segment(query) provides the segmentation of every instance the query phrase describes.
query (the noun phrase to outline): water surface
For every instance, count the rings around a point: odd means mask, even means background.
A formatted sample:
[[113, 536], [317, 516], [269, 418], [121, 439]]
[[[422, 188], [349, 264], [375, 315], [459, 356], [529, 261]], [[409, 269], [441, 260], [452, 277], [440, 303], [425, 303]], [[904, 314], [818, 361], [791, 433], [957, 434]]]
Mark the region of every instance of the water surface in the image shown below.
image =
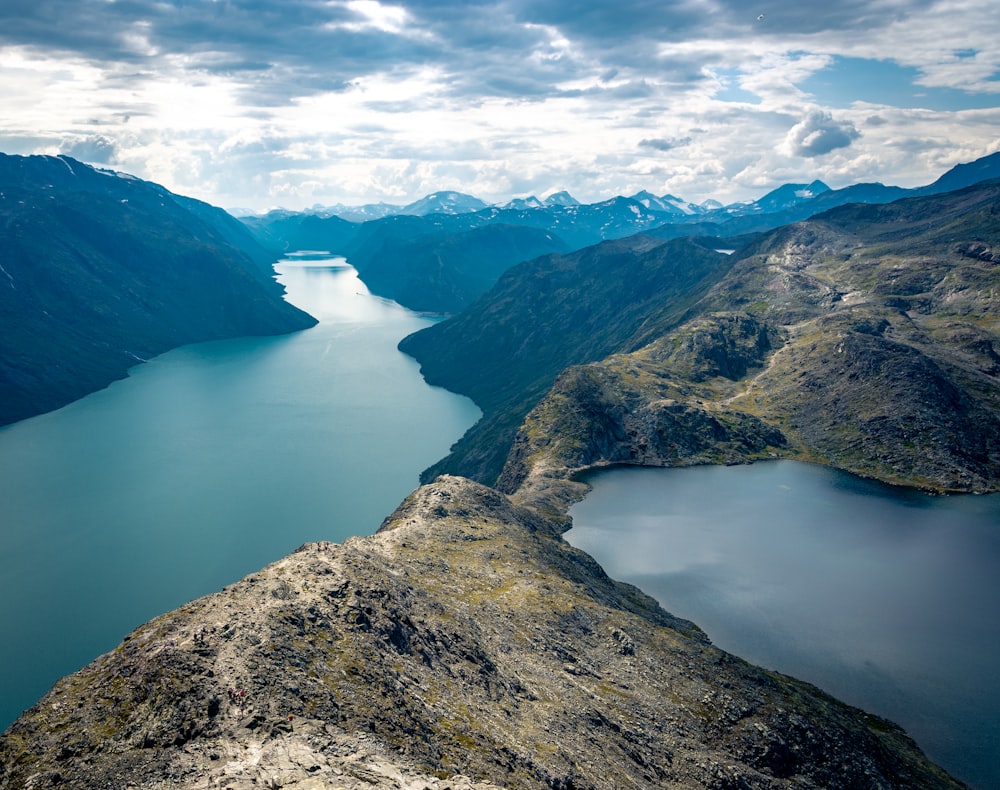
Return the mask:
[[281, 337], [239, 339], [181, 347], [133, 369], [128, 378], [61, 409], [0, 429], [0, 634], [0, 730], [61, 677], [115, 646], [132, 628], [195, 597], [213, 592], [308, 542], [371, 533], [418, 483], [419, 472], [447, 453], [449, 447], [480, 415], [471, 401], [425, 384], [415, 362], [395, 349], [399, 339], [432, 321], [370, 294], [342, 259], [286, 261], [276, 266], [291, 301], [321, 320], [314, 328]]
[[592, 476], [593, 491], [570, 511], [575, 527], [565, 536], [574, 545], [593, 555], [612, 576], [638, 585], [671, 612], [701, 625], [716, 645], [757, 664], [813, 682], [840, 699], [901, 723], [934, 760], [979, 789], [1000, 786], [1000, 496], [937, 497], [871, 482], [824, 467], [784, 461], [732, 467], [711, 466], [680, 469], [614, 469]]

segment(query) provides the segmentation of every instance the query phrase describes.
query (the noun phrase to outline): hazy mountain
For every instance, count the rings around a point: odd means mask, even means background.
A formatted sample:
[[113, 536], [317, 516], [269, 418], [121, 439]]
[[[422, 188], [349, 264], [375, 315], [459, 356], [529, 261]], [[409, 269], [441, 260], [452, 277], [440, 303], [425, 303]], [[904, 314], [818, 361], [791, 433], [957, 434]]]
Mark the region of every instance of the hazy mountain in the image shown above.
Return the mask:
[[969, 163], [956, 165], [931, 184], [912, 191], [919, 195], [934, 194], [956, 190], [986, 180], [1000, 178], [1000, 152], [996, 152]]
[[526, 198], [515, 198], [500, 206], [500, 208], [517, 210], [534, 209], [543, 208], [546, 204], [533, 195]]
[[644, 189], [629, 198], [639, 203], [649, 210], [669, 215], [682, 216], [703, 213], [703, 208], [684, 201], [672, 195], [656, 196]]
[[270, 249], [272, 263], [276, 256], [286, 252], [304, 250], [328, 251], [335, 254], [341, 254], [346, 250], [357, 235], [359, 225], [336, 216], [327, 216], [279, 210], [257, 217], [245, 217], [240, 220], [260, 243]]
[[491, 287], [505, 270], [516, 263], [548, 253], [567, 249], [567, 245], [559, 238], [546, 230], [529, 227], [492, 224], [460, 232], [423, 233], [415, 236], [409, 232], [395, 233], [409, 224], [393, 217], [395, 221], [381, 223], [378, 233], [358, 237], [349, 250], [349, 259], [372, 292], [392, 299], [413, 310], [450, 313], [458, 312]]
[[[545, 456], [531, 436], [595, 436], [564, 447], [557, 464], [572, 469], [592, 462], [689, 463], [747, 458], [766, 451], [827, 462], [864, 475], [939, 490], [996, 490], [1000, 480], [1000, 336], [987, 317], [1000, 313], [1000, 182], [989, 182], [960, 191], [878, 205], [848, 205], [752, 239], [729, 257], [683, 239], [664, 243], [638, 237], [524, 263], [508, 271], [494, 288], [463, 314], [403, 339], [399, 347], [419, 360], [429, 381], [472, 397], [484, 410], [484, 417], [430, 473], [447, 471], [493, 482], [521, 419], [567, 365], [595, 362], [617, 352], [595, 372], [588, 367], [557, 386], [518, 441], [523, 445], [505, 475], [507, 490], [523, 483]], [[645, 401], [676, 404], [654, 418], [642, 410]], [[537, 429], [543, 417], [559, 426]]]
[[432, 214], [458, 214], [471, 213], [486, 208], [488, 204], [473, 196], [453, 191], [441, 191], [430, 194], [402, 208], [398, 213], [425, 216]]
[[580, 205], [579, 201], [574, 198], [569, 192], [564, 190], [553, 193], [544, 199], [544, 205], [548, 207], [561, 206], [573, 206]]
[[226, 213], [135, 178], [94, 169], [68, 157], [21, 157], [0, 155], [0, 312], [5, 318], [0, 344], [0, 425], [54, 409], [125, 376], [129, 367], [176, 346], [206, 340], [257, 334], [280, 334], [313, 325], [315, 320], [283, 301], [281, 288], [264, 262], [269, 255]]

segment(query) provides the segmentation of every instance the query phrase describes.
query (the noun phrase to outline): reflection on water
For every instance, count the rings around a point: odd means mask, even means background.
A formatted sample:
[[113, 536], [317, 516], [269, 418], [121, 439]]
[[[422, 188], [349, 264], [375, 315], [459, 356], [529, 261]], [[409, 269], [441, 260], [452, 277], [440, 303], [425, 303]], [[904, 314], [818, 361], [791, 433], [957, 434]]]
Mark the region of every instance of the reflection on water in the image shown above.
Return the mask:
[[285, 262], [275, 267], [291, 301], [319, 318], [319, 325], [292, 335], [205, 343], [176, 349], [132, 370], [129, 378], [56, 411], [0, 429], [0, 499], [3, 503], [0, 560], [0, 730], [59, 678], [113, 647], [135, 626], [196, 596], [215, 591], [310, 541], [371, 533], [418, 483], [419, 472], [442, 456], [480, 414], [470, 401], [424, 383], [416, 363], [395, 349], [402, 336], [428, 325], [429, 321], [390, 302], [372, 297], [342, 259]]
[[756, 663], [814, 682], [841, 699], [898, 721], [938, 763], [980, 788], [1000, 786], [1000, 678], [996, 671], [1000, 642], [1000, 496], [936, 497], [870, 482], [826, 468], [791, 462], [768, 462], [750, 466], [677, 469], [616, 469], [593, 476], [594, 491], [572, 510], [574, 525], [567, 540], [592, 554], [612, 576], [637, 584], [674, 614], [697, 622], [717, 645]]

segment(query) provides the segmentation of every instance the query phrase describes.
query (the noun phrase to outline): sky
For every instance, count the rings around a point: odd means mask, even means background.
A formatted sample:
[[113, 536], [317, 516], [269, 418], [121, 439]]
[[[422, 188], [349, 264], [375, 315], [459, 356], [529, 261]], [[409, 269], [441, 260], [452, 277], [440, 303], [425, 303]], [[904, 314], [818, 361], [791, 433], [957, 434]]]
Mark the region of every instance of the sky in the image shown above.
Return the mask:
[[225, 208], [269, 209], [383, 202], [405, 204], [437, 190], [457, 190], [493, 202], [566, 190], [583, 203], [646, 190], [698, 203], [710, 198], [724, 203], [753, 199], [784, 183], [806, 183], [819, 178], [835, 189], [864, 180], [909, 187], [930, 183], [950, 167], [1000, 150], [1000, 15], [993, 0], [543, 0], [4, 0], [0, 5], [0, 153], [66, 154], [101, 167], [124, 171]]

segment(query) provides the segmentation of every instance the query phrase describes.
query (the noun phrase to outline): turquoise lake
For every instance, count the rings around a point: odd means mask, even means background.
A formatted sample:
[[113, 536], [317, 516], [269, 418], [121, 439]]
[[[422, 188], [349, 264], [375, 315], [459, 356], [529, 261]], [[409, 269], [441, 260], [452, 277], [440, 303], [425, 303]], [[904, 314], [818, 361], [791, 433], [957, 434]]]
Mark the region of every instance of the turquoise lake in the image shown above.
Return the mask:
[[425, 384], [414, 361], [395, 349], [400, 338], [429, 324], [432, 320], [372, 296], [343, 259], [285, 261], [275, 266], [290, 301], [321, 320], [314, 328], [286, 336], [214, 342], [179, 348], [132, 369], [129, 377], [59, 410], [0, 429], [0, 500], [3, 504], [0, 561], [0, 731], [58, 680], [116, 645], [134, 627], [189, 600], [214, 591], [286, 555], [305, 542], [370, 534], [419, 483], [418, 473], [442, 456], [481, 413], [469, 400]]
[[929, 756], [960, 779], [983, 790], [1000, 786], [1000, 495], [941, 497], [883, 485], [823, 467], [786, 461], [732, 467], [710, 466], [679, 469], [616, 468], [589, 477], [593, 491], [570, 511], [575, 525], [566, 535], [569, 542], [593, 555], [613, 578], [629, 581], [657, 599], [667, 611], [698, 623], [717, 646], [757, 664], [812, 682], [844, 701], [901, 724]]

